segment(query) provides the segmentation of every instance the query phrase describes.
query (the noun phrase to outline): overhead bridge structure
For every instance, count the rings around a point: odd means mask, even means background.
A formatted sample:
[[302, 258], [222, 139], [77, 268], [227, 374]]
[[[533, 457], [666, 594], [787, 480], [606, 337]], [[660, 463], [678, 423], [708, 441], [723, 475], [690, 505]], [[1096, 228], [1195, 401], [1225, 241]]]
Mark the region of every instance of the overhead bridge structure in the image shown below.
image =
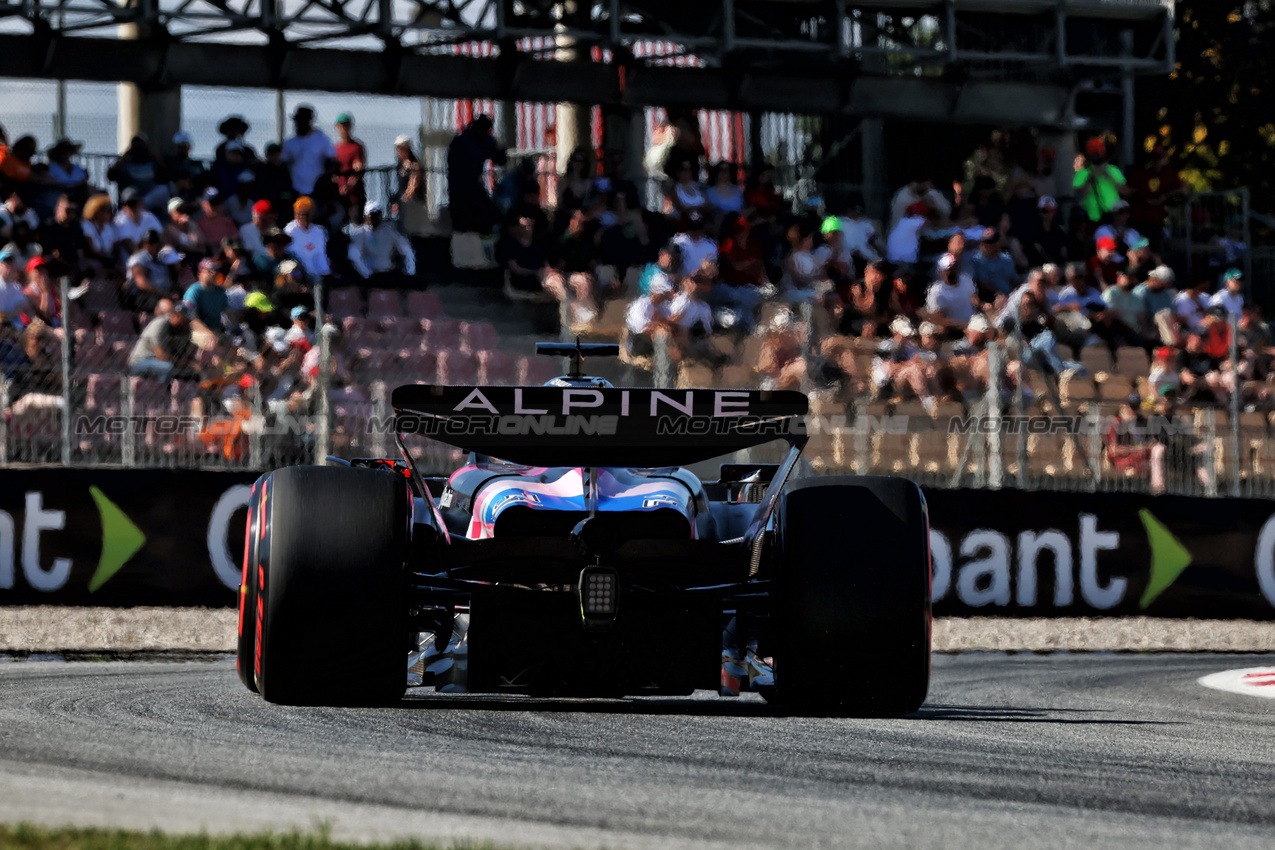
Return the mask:
[[[187, 84], [630, 106], [658, 105], [888, 118], [1067, 125], [1077, 90], [1126, 85], [1138, 74], [1166, 73], [1173, 68], [1173, 0], [530, 0], [0, 0], [0, 76], [130, 82], [144, 91], [169, 90]], [[643, 51], [642, 44], [657, 42], [673, 50]]]

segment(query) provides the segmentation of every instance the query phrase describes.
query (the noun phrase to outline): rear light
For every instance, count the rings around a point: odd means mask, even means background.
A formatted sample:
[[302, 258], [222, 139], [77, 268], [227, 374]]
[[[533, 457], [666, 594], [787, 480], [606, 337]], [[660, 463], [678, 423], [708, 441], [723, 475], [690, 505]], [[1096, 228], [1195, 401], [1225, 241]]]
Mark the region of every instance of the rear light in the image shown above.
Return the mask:
[[578, 589], [582, 618], [586, 627], [604, 627], [610, 624], [616, 616], [619, 584], [618, 574], [611, 568], [592, 566], [584, 568], [580, 575]]

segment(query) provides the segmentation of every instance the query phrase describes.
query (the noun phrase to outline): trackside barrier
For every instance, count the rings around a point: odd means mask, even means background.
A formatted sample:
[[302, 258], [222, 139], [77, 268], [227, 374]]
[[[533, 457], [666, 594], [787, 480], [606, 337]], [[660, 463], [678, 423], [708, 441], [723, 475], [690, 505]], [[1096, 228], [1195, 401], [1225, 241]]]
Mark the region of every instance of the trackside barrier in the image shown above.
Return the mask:
[[[930, 489], [926, 493], [931, 521], [934, 611], [939, 616], [1127, 616], [1275, 619], [1275, 502], [1265, 500], [1012, 490]], [[240, 575], [246, 505], [255, 473], [171, 469], [31, 468], [0, 470], [0, 605], [60, 604], [86, 606], [234, 606]]]

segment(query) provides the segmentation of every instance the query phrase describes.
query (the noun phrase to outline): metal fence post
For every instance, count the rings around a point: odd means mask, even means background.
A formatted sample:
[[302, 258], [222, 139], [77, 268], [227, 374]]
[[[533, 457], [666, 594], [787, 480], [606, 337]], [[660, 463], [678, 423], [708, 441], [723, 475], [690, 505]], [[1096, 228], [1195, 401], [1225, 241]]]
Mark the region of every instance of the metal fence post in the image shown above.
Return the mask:
[[1216, 423], [1216, 411], [1211, 408], [1207, 408], [1202, 411], [1205, 428], [1206, 440], [1203, 455], [1203, 460], [1205, 475], [1204, 486], [1206, 495], [1210, 497], [1217, 497], [1218, 491], [1216, 469], [1216, 456], [1215, 451], [1217, 434]]
[[1094, 404], [1089, 407], [1086, 417], [1089, 435], [1087, 460], [1090, 470], [1090, 491], [1094, 492], [1098, 490], [1102, 472], [1101, 458], [1102, 454], [1102, 418], [1098, 405]]
[[803, 393], [809, 394], [812, 389], [809, 374], [809, 367], [814, 339], [813, 308], [811, 302], [804, 302], [799, 305], [798, 311], [801, 323], [804, 327], [800, 349], [800, 356], [807, 367], [802, 374], [800, 388]]
[[1245, 246], [1243, 257], [1243, 263], [1244, 279], [1247, 298], [1252, 299], [1253, 286], [1252, 275], [1252, 255], [1253, 247], [1251, 242], [1250, 211], [1250, 194], [1248, 188], [1243, 188], [1239, 191], [1241, 196], [1243, 241]]
[[1241, 474], [1240, 403], [1241, 379], [1239, 371], [1238, 354], [1238, 315], [1228, 311], [1228, 319], [1230, 335], [1229, 355], [1233, 372], [1235, 385], [1230, 400], [1230, 414], [1231, 496], [1239, 497], [1241, 488]]
[[1001, 451], [1001, 396], [1000, 375], [1005, 353], [997, 343], [991, 343], [988, 347], [988, 362], [989, 374], [987, 394], [988, 416], [990, 421], [987, 426], [987, 485], [992, 489], [1000, 489], [1003, 483], [1003, 459]]
[[253, 427], [248, 431], [249, 449], [249, 464], [251, 469], [260, 469], [264, 466], [263, 439], [262, 426], [264, 422], [264, 415], [260, 385], [255, 382], [249, 387]]
[[389, 413], [386, 395], [386, 385], [384, 381], [375, 381], [372, 385], [371, 392], [373, 404], [373, 418], [375, 425], [371, 430], [371, 454], [375, 457], [382, 457], [386, 455], [386, 447], [384, 425], [388, 418]]
[[870, 443], [866, 418], [864, 414], [864, 404], [856, 403], [854, 410], [853, 443], [854, 447], [854, 458], [852, 462], [852, 470], [857, 474], [865, 474], [868, 470], [867, 459], [869, 459]]
[[0, 375], [0, 466], [8, 463], [8, 428], [9, 406], [9, 382], [1, 372]]
[[1016, 430], [1016, 475], [1018, 488], [1026, 490], [1028, 486], [1027, 471], [1027, 432], [1024, 421], [1026, 412], [1025, 407], [1024, 382], [1026, 374], [1021, 326], [1015, 322], [1014, 327], [1015, 356], [1018, 367], [1018, 379], [1015, 383], [1014, 396], [1014, 410]]
[[1192, 224], [1193, 207], [1195, 202], [1195, 197], [1188, 194], [1186, 204], [1184, 205], [1185, 215], [1184, 229], [1185, 231], [1185, 254], [1186, 274], [1189, 282], [1192, 276], [1193, 257]]
[[672, 365], [668, 347], [668, 337], [662, 333], [656, 333], [653, 339], [653, 381], [655, 387], [672, 387]]
[[61, 354], [62, 358], [61, 370], [62, 386], [62, 444], [61, 449], [62, 465], [67, 466], [71, 464], [71, 419], [72, 413], [70, 375], [71, 337], [73, 330], [70, 321], [69, 278], [64, 275], [59, 280], [62, 316]]
[[136, 437], [134, 426], [134, 399], [132, 383], [127, 372], [123, 372], [121, 383], [121, 404], [125, 425], [121, 453], [122, 464], [127, 467], [132, 467], [136, 465], [135, 445]]
[[331, 339], [329, 326], [324, 322], [320, 327], [320, 352], [316, 390], [318, 394], [318, 418], [316, 438], [316, 464], [326, 466], [326, 459], [330, 451], [330, 435], [331, 425], [330, 402], [328, 388], [330, 359], [331, 355]]

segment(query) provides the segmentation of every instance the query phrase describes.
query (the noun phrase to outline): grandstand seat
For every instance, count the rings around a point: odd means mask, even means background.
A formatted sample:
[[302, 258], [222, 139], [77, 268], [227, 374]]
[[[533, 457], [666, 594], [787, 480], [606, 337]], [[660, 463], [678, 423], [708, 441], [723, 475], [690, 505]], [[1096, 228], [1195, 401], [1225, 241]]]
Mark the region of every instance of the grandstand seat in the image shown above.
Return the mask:
[[404, 315], [402, 302], [398, 291], [375, 289], [369, 293], [368, 302], [367, 317], [372, 318], [399, 317]]
[[1087, 346], [1080, 351], [1080, 361], [1092, 376], [1100, 372], [1112, 372], [1113, 363], [1110, 351], [1104, 344], [1095, 346]]
[[541, 385], [561, 375], [561, 365], [558, 358], [533, 356], [520, 358], [518, 383], [522, 385], [531, 386]]
[[193, 403], [198, 393], [198, 383], [189, 381], [179, 381], [174, 384], [172, 392], [172, 412], [177, 415], [188, 415], [192, 413]]
[[138, 335], [138, 330], [135, 323], [133, 314], [127, 311], [119, 310], [108, 310], [99, 314], [99, 337], [101, 341], [106, 342], [121, 339], [135, 339]]
[[333, 443], [338, 446], [356, 448], [363, 446], [369, 435], [369, 420], [374, 414], [373, 405], [367, 402], [341, 402], [333, 405], [334, 420]]
[[1151, 364], [1147, 351], [1141, 348], [1125, 346], [1118, 349], [1116, 353], [1116, 373], [1131, 377], [1137, 377], [1149, 374]]
[[716, 383], [723, 387], [730, 388], [754, 388], [758, 382], [751, 366], [737, 365], [739, 366], [726, 366], [721, 369]]
[[519, 358], [511, 352], [496, 350], [478, 352], [477, 357], [481, 367], [481, 383], [488, 385], [513, 385], [519, 382]]
[[763, 344], [763, 338], [759, 335], [754, 334], [747, 337], [743, 340], [739, 350], [739, 362], [746, 364], [757, 364], [760, 360], [760, 356]]
[[403, 347], [410, 342], [415, 343], [419, 341], [422, 335], [419, 323], [409, 318], [398, 316], [386, 316], [379, 319], [379, 326], [383, 339], [383, 344], [387, 346], [396, 346]]
[[329, 390], [329, 400], [331, 403], [342, 402], [361, 402], [368, 401], [368, 397], [363, 387], [356, 385], [352, 385]]
[[121, 407], [121, 379], [117, 374], [99, 373], [89, 374], [86, 381], [86, 405], [88, 409], [103, 412], [118, 412]]
[[473, 357], [456, 350], [442, 350], [438, 356], [438, 383], [446, 385], [468, 385], [477, 384], [479, 377], [478, 363]]
[[678, 366], [675, 387], [687, 389], [709, 387], [713, 386], [713, 370], [707, 365], [696, 363], [683, 362]]
[[443, 308], [441, 302], [436, 293], [428, 291], [413, 291], [406, 294], [406, 307], [407, 315], [415, 319], [434, 319], [443, 316]]
[[429, 320], [426, 338], [431, 348], [438, 350], [452, 350], [460, 348], [461, 342], [461, 323], [455, 320], [447, 319]]
[[944, 429], [930, 430], [918, 434], [917, 447], [919, 467], [926, 472], [935, 473], [952, 471], [960, 457], [955, 438]]
[[1099, 390], [1104, 401], [1118, 402], [1128, 397], [1135, 389], [1135, 380], [1127, 375], [1108, 375], [1104, 381], [1098, 383]]
[[346, 316], [341, 322], [343, 331], [350, 342], [356, 344], [369, 340], [379, 328], [375, 321], [356, 316]]
[[399, 361], [397, 375], [389, 376], [400, 379], [388, 382], [392, 384], [403, 383], [434, 383], [437, 379], [437, 370], [438, 358], [437, 354], [431, 351], [418, 349]]
[[489, 323], [483, 322], [464, 322], [460, 326], [461, 347], [472, 354], [482, 351], [494, 350], [499, 342], [499, 334], [495, 327]]
[[119, 285], [107, 280], [93, 280], [80, 301], [80, 305], [85, 311], [94, 313], [120, 309]]
[[91, 342], [77, 349], [75, 353], [75, 363], [77, 371], [92, 372], [104, 371], [107, 361], [111, 353], [111, 346]]
[[328, 310], [334, 316], [341, 319], [351, 316], [360, 316], [364, 314], [361, 294], [358, 289], [348, 287], [333, 289], [330, 294], [328, 304]]
[[736, 357], [737, 347], [735, 340], [730, 334], [714, 334], [709, 337], [709, 342], [715, 350], [730, 358], [730, 362], [734, 362]]
[[170, 412], [172, 404], [170, 382], [140, 377], [130, 377], [129, 382], [132, 395], [134, 415], [152, 414], [166, 414]]
[[369, 349], [362, 357], [362, 366], [363, 370], [381, 377], [394, 374], [397, 369], [402, 358], [401, 349], [379, 348]]
[[134, 345], [134, 341], [120, 340], [111, 344], [110, 351], [105, 365], [109, 369], [123, 370], [127, 368], [127, 361]]
[[619, 340], [625, 329], [625, 314], [629, 303], [621, 300], [612, 300], [606, 302], [602, 307], [601, 314], [592, 321], [584, 324], [580, 327], [580, 331], [594, 337]]

